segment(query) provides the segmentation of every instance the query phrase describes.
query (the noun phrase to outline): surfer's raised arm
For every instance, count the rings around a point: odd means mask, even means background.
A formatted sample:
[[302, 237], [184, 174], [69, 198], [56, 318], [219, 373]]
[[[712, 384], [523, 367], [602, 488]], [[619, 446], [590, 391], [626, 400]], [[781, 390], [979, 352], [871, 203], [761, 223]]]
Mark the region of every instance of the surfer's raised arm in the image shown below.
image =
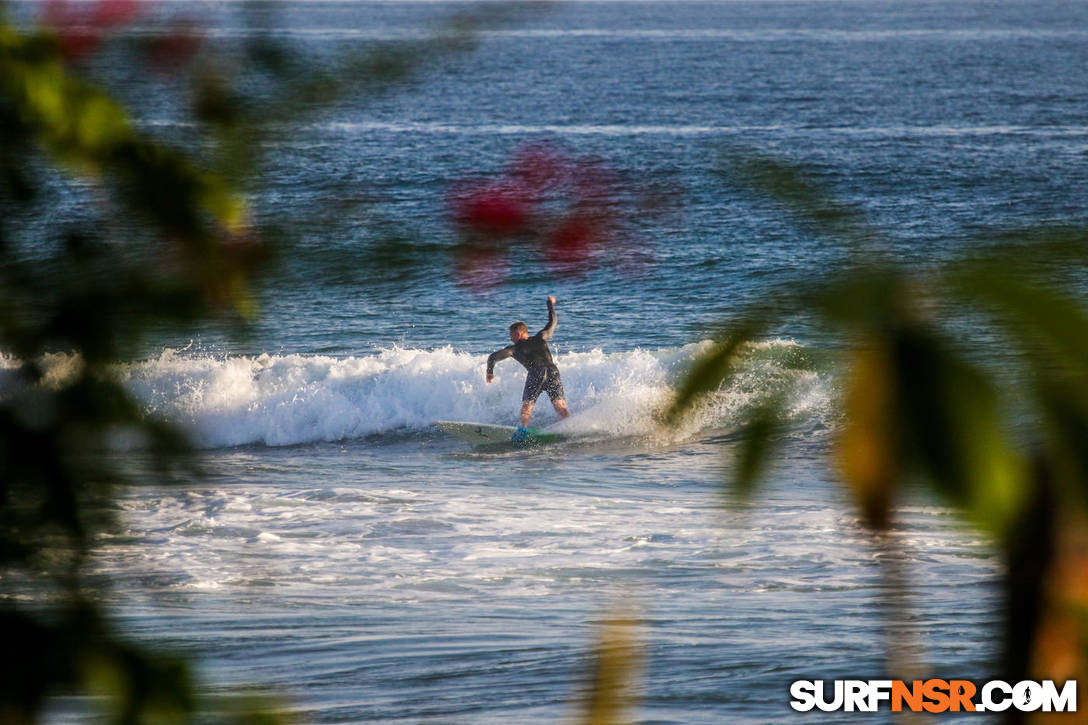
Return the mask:
[[556, 298], [553, 296], [548, 296], [547, 302], [549, 317], [547, 325], [536, 334], [544, 340], [550, 339], [557, 324], [557, 315], [555, 309]]
[[494, 364], [501, 360], [509, 358], [513, 356], [515, 347], [514, 345], [510, 345], [491, 354], [487, 359], [486, 378], [486, 383], [491, 383], [493, 379]]

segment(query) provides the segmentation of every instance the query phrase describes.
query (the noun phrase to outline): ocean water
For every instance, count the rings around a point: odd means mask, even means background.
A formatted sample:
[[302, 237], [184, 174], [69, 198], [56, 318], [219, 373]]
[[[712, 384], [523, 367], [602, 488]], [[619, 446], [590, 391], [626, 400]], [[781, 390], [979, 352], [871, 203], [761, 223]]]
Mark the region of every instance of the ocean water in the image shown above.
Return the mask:
[[[676, 430], [663, 432], [654, 421], [686, 367], [724, 321], [762, 297], [826, 275], [852, 260], [837, 244], [798, 227], [786, 209], [748, 192], [723, 170], [723, 154], [738, 147], [789, 159], [819, 172], [829, 190], [883, 231], [882, 248], [918, 270], [964, 252], [996, 230], [1088, 218], [1088, 2], [742, 1], [720, 2], [573, 2], [517, 6], [508, 21], [482, 30], [475, 53], [426, 61], [411, 85], [374, 97], [346, 99], [271, 141], [259, 209], [293, 225], [300, 241], [260, 288], [262, 316], [240, 341], [213, 326], [179, 335], [163, 331], [117, 370], [149, 411], [179, 422], [202, 450], [206, 478], [133, 489], [120, 500], [123, 530], [107, 536], [94, 560], [124, 631], [194, 658], [213, 697], [253, 684], [273, 688], [309, 721], [325, 723], [545, 723], [575, 721], [602, 619], [633, 611], [643, 659], [634, 718], [643, 723], [887, 722], [891, 714], [795, 714], [788, 705], [792, 680], [884, 677], [888, 626], [912, 640], [926, 671], [938, 677], [984, 679], [993, 674], [1000, 628], [999, 565], [991, 547], [947, 509], [917, 493], [902, 503], [892, 549], [872, 543], [826, 469], [826, 450], [837, 421], [831, 372], [798, 372], [797, 357], [831, 345], [803, 319], [787, 322], [752, 351], [753, 365]], [[518, 148], [543, 141], [573, 159], [595, 159], [632, 191], [664, 189], [671, 207], [664, 216], [629, 215], [624, 249], [637, 252], [638, 264], [605, 264], [581, 274], [560, 274], [539, 254], [514, 255], [503, 284], [484, 288], [458, 284], [447, 199], [459, 180], [498, 174]], [[321, 63], [337, 52], [423, 37], [469, 5], [445, 2], [277, 2], [243, 15], [240, 4], [177, 1], [159, 11], [192, 13], [224, 49], [256, 35], [270, 35]], [[560, 298], [554, 347], [574, 417], [560, 425], [580, 438], [554, 448], [483, 454], [433, 429], [436, 418], [514, 423], [524, 374], [511, 360], [500, 364], [494, 385], [483, 383], [485, 355], [504, 345], [510, 320], [543, 326], [547, 294]], [[793, 385], [786, 453], [753, 503], [745, 505], [723, 489], [743, 411], [754, 396], [784, 382]], [[146, 132], [182, 140], [189, 129], [175, 105], [107, 68], [101, 70], [130, 99]], [[411, 266], [379, 270], [370, 261], [375, 247], [392, 234], [423, 249]], [[909, 592], [886, 617], [882, 560], [901, 566]], [[93, 722], [83, 700], [57, 700], [56, 722]], [[74, 361], [60, 353], [47, 363], [61, 377]], [[549, 425], [556, 417], [542, 399], [533, 421]], [[62, 189], [57, 204], [79, 207]]]

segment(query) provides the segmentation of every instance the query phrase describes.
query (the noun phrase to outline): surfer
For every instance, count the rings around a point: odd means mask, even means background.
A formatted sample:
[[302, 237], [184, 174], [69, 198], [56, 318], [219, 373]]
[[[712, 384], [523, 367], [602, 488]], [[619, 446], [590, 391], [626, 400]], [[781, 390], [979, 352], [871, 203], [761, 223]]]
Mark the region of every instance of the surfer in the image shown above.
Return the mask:
[[550, 295], [547, 300], [549, 317], [547, 325], [535, 335], [530, 337], [526, 323], [519, 321], [509, 326], [510, 338], [513, 344], [491, 354], [487, 359], [486, 382], [492, 383], [495, 362], [512, 357], [528, 370], [522, 397], [519, 432], [523, 432], [529, 421], [536, 400], [542, 392], [547, 392], [560, 419], [569, 417], [559, 370], [552, 358], [547, 342], [551, 337], [557, 323], [557, 317], [555, 309], [556, 297]]

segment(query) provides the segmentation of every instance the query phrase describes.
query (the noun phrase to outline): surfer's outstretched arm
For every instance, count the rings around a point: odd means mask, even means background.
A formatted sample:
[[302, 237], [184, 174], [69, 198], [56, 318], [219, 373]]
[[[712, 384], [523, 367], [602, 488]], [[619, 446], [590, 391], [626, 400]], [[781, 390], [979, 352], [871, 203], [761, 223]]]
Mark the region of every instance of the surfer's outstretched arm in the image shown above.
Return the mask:
[[544, 340], [550, 339], [557, 324], [557, 316], [555, 308], [556, 297], [550, 295], [547, 299], [549, 318], [547, 325], [536, 334]]
[[490, 383], [493, 378], [494, 364], [499, 361], [513, 356], [514, 346], [510, 345], [491, 354], [487, 359], [486, 378], [486, 382]]

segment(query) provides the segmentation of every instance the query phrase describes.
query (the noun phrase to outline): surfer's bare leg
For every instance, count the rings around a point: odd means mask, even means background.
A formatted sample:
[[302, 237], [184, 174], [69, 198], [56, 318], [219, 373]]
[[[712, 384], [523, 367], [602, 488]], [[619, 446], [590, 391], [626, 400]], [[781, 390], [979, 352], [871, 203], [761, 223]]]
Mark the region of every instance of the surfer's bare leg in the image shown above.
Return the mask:
[[529, 422], [534, 405], [534, 401], [523, 401], [520, 416], [520, 427], [527, 427]]
[[566, 418], [570, 415], [565, 400], [561, 398], [552, 401], [554, 408], [560, 419]]

